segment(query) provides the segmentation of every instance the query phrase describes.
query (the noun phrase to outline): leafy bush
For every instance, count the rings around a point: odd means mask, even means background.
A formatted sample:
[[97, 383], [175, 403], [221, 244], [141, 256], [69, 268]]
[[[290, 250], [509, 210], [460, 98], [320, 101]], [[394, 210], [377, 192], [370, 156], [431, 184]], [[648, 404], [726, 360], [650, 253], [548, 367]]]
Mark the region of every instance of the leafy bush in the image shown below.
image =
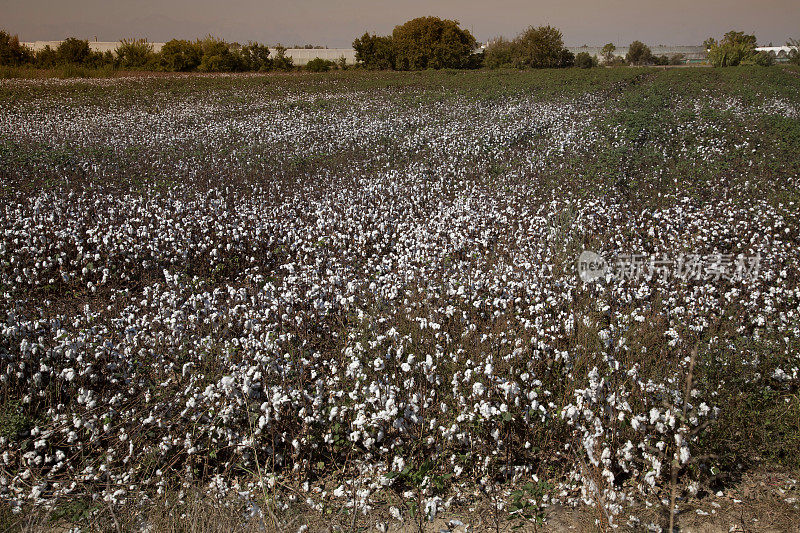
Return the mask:
[[655, 63], [655, 59], [650, 48], [642, 42], [637, 40], [631, 43], [628, 51], [626, 55], [626, 62], [631, 65], [639, 66], [651, 64]]
[[575, 62], [575, 56], [572, 52], [565, 48], [563, 48], [559, 53], [559, 67], [570, 67], [574, 66]]
[[223, 40], [211, 36], [207, 36], [201, 43], [203, 53], [199, 68], [203, 72], [235, 72], [244, 70], [242, 58], [240, 54], [231, 51], [232, 45]]
[[55, 52], [56, 55], [55, 59], [58, 64], [82, 64], [88, 60], [92, 54], [87, 40], [83, 40], [72, 37], [69, 37], [58, 46]]
[[708, 49], [708, 57], [710, 62], [714, 67], [737, 66], [744, 62], [753, 60], [756, 54], [755, 50], [756, 46], [756, 36], [746, 34], [743, 32], [731, 31], [726, 33], [722, 41], [717, 42], [713, 37], [705, 42]]
[[789, 61], [796, 65], [800, 65], [800, 39], [791, 39], [786, 43], [791, 49], [789, 53]]
[[186, 40], [173, 39], [164, 44], [159, 54], [159, 59], [160, 65], [163, 70], [175, 72], [184, 72], [196, 70], [201, 63], [203, 52], [202, 47], [199, 43]]
[[111, 51], [101, 52], [95, 52], [91, 51], [89, 55], [81, 65], [91, 69], [104, 69], [111, 70], [115, 68], [117, 63], [117, 60], [115, 56]]
[[156, 55], [153, 50], [153, 45], [149, 43], [146, 39], [122, 39], [120, 44], [116, 49], [116, 55], [119, 66], [125, 69], [143, 69], [154, 66]]
[[361, 37], [354, 40], [352, 45], [356, 53], [356, 60], [359, 65], [371, 70], [380, 70], [393, 69], [395, 66], [395, 53], [391, 36], [385, 36], [371, 35], [367, 32]]
[[286, 55], [286, 48], [279, 44], [275, 48], [275, 54], [272, 58], [272, 66], [273, 70], [286, 71], [291, 71], [294, 67], [292, 58]]
[[35, 53], [34, 65], [39, 68], [54, 68], [58, 63], [58, 56], [55, 50], [53, 50], [48, 44], [43, 48]]
[[512, 43], [503, 37], [499, 37], [489, 42], [486, 48], [484, 62], [485, 66], [489, 68], [498, 68], [509, 67], [513, 65], [512, 60]]
[[335, 67], [335, 63], [332, 61], [326, 60], [318, 57], [313, 59], [306, 64], [306, 70], [313, 72], [325, 72], [329, 71], [333, 67]]
[[33, 54], [29, 49], [21, 45], [17, 35], [11, 35], [4, 31], [0, 31], [0, 66], [18, 66], [33, 61]]
[[672, 65], [679, 65], [684, 64], [686, 58], [685, 54], [678, 53], [670, 56], [669, 60], [669, 64]]
[[765, 51], [761, 51], [756, 54], [753, 59], [754, 63], [759, 66], [768, 67], [774, 65], [775, 61], [774, 55], [770, 53]]
[[657, 56], [653, 56], [652, 59], [651, 63], [654, 65], [662, 66], [666, 66], [671, 64], [670, 60], [667, 56], [662, 54], [663, 55]]
[[588, 52], [579, 52], [575, 57], [575, 66], [581, 68], [588, 69], [597, 66], [597, 62], [596, 58], [592, 57]]
[[471, 64], [470, 57], [477, 45], [476, 40], [468, 30], [460, 28], [457, 21], [442, 19], [435, 17], [421, 17], [409, 21], [402, 25], [395, 28], [392, 35], [392, 42], [396, 57], [396, 68], [403, 70], [413, 70], [451, 68], [468, 68]]

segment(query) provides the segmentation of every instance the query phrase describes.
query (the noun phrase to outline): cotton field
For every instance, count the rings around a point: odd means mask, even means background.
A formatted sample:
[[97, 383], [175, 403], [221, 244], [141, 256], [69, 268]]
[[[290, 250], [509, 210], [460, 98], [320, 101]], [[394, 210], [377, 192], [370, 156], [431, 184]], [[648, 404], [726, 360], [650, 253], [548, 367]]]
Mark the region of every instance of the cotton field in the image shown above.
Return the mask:
[[[781, 458], [759, 443], [741, 410], [757, 405], [787, 449], [800, 443], [800, 271], [798, 80], [784, 72], [779, 83], [754, 70], [750, 83], [715, 73], [628, 71], [600, 76], [589, 89], [548, 91], [529, 77], [560, 75], [463, 73], [455, 81], [438, 72], [371, 85], [358, 76], [141, 78], [92, 81], [3, 81], [0, 87], [0, 316], [0, 497], [20, 513], [77, 498], [128, 506], [198, 487], [210, 496], [233, 496], [258, 515], [298, 508], [362, 516], [388, 505], [393, 521], [429, 519], [488, 493], [506, 516], [533, 509], [538, 520], [555, 504], [596, 508], [600, 527], [666, 525], [658, 514], [639, 516], [640, 509], [669, 509], [672, 490], [680, 501], [723, 486], [737, 472], [762, 464], [798, 465], [797, 449]], [[578, 257], [587, 249], [605, 260], [607, 268], [588, 282], [579, 273]], [[520, 497], [517, 486], [537, 486]]]

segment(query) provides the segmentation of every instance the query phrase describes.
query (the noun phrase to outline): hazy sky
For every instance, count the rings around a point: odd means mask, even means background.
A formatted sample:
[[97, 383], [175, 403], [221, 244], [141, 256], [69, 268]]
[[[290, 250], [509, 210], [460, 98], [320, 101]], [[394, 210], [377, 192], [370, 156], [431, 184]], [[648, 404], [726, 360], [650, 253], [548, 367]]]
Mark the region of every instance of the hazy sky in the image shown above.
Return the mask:
[[22, 41], [63, 39], [66, 35], [112, 42], [124, 37], [145, 37], [156, 43], [173, 37], [194, 38], [209, 34], [242, 42], [250, 40], [288, 45], [308, 43], [348, 48], [353, 39], [364, 32], [390, 33], [394, 26], [416, 16], [434, 15], [458, 20], [481, 41], [500, 35], [511, 37], [529, 25], [551, 24], [561, 29], [567, 45], [615, 43], [624, 45], [637, 38], [649, 44], [699, 44], [709, 36], [720, 36], [730, 28], [756, 33], [760, 44], [782, 44], [789, 38], [800, 38], [800, 0], [485, 0], [481, 1], [455, 0], [289, 0], [280, 2], [267, 0], [0, 0], [0, 27], [17, 34]]

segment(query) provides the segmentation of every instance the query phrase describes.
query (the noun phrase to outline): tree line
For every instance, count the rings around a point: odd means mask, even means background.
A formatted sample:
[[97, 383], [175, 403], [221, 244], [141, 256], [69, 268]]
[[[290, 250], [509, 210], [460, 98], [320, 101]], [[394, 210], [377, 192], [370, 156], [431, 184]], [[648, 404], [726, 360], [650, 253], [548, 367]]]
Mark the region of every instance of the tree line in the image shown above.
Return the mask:
[[[417, 70], [431, 68], [559, 68], [572, 67], [589, 68], [603, 64], [607, 66], [622, 66], [675, 65], [683, 63], [685, 58], [682, 54], [656, 56], [648, 46], [638, 40], [631, 43], [625, 56], [618, 55], [616, 46], [611, 42], [604, 46], [599, 57], [583, 52], [574, 55], [564, 45], [562, 32], [551, 26], [530, 26], [511, 40], [501, 37], [491, 40], [483, 49], [478, 50], [475, 38], [456, 21], [430, 17], [421, 17], [396, 27], [391, 35], [382, 36], [366, 33], [353, 41], [358, 66], [371, 69]], [[757, 64], [767, 66], [775, 61], [770, 53], [756, 51], [756, 37], [739, 32], [730, 32], [718, 43], [712, 39], [706, 42], [710, 62], [715, 66], [733, 66], [741, 64]], [[787, 43], [791, 48], [789, 60], [800, 65], [800, 42], [792, 40]]]
[[45, 69], [67, 66], [78, 66], [86, 68], [180, 72], [243, 72], [288, 71], [294, 68], [292, 58], [285, 54], [285, 48], [279, 45], [275, 47], [275, 53], [271, 56], [268, 46], [255, 42], [245, 44], [232, 43], [210, 36], [196, 41], [173, 39], [164, 44], [160, 51], [155, 52], [152, 44], [143, 39], [123, 39], [114, 51], [98, 52], [91, 50], [88, 41], [71, 37], [64, 40], [55, 49], [49, 46], [34, 52], [20, 43], [18, 37], [0, 30], [0, 66], [29, 66]]
[[[684, 58], [678, 54], [670, 57], [654, 55], [649, 47], [640, 41], [632, 42], [623, 58], [613, 43], [605, 44], [598, 58], [585, 52], [574, 54], [564, 46], [562, 31], [550, 26], [529, 27], [512, 39], [496, 38], [480, 49], [474, 36], [456, 21], [434, 17], [420, 17], [395, 27], [391, 35], [372, 35], [367, 32], [353, 41], [357, 67], [378, 70], [468, 69], [487, 68], [553, 68], [631, 65], [636, 66], [680, 64]], [[152, 44], [142, 39], [122, 39], [114, 52], [94, 52], [87, 41], [69, 37], [54, 49], [48, 46], [35, 52], [22, 45], [16, 36], [0, 30], [0, 66], [30, 66], [47, 69], [69, 65], [76, 65], [89, 68], [181, 72], [245, 72], [288, 71], [296, 68], [284, 47], [276, 45], [273, 54], [266, 45], [254, 41], [243, 45], [209, 36], [195, 41], [174, 39], [164, 44], [160, 51], [155, 52]], [[710, 37], [705, 43], [709, 62], [718, 67], [747, 64], [772, 65], [775, 59], [770, 53], [756, 51], [756, 36], [731, 30], [719, 41]], [[336, 68], [348, 68], [343, 57], [337, 62], [316, 58], [304, 66], [307, 70], [320, 72]], [[790, 40], [790, 61], [800, 66], [800, 41]]]

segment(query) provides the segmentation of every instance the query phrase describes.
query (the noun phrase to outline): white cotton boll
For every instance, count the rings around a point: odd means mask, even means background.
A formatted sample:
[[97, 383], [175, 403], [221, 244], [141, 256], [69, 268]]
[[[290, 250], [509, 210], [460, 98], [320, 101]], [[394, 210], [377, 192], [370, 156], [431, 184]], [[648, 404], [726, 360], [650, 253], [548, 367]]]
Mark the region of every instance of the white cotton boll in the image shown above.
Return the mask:
[[783, 382], [792, 380], [792, 377], [780, 368], [776, 368], [772, 374], [772, 378]]
[[689, 461], [691, 457], [690, 452], [687, 446], [682, 446], [680, 449], [680, 460], [681, 464], [687, 464]]
[[225, 376], [221, 378], [220, 383], [221, 387], [227, 392], [231, 392], [233, 390], [235, 382], [234, 378], [230, 376]]

